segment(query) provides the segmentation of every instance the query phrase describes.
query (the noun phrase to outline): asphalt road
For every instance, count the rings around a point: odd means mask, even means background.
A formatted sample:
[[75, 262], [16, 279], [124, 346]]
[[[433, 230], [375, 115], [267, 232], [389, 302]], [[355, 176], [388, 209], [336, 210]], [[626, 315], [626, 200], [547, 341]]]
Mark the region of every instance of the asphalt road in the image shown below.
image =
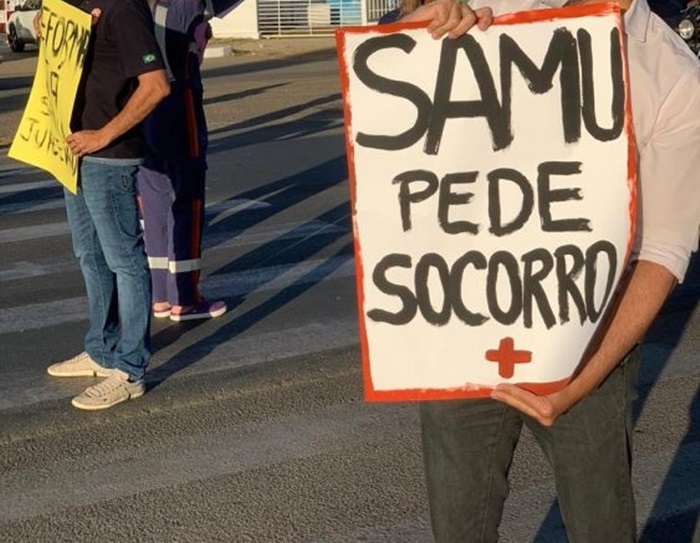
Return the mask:
[[[7, 58], [0, 64], [0, 542], [75, 541], [377, 542], [418, 543], [430, 541], [415, 405], [363, 403], [362, 398], [350, 215], [337, 64], [330, 39], [307, 41], [292, 40], [243, 46], [244, 54], [205, 62], [206, 103], [211, 139], [203, 290], [208, 297], [224, 297], [232, 310], [220, 319], [194, 324], [153, 323], [154, 356], [145, 397], [102, 413], [84, 413], [71, 408], [69, 399], [93, 380], [53, 380], [45, 374], [46, 366], [80, 351], [86, 306], [81, 278], [71, 250], [60, 188], [46, 174], [6, 158], [7, 150], [27, 96], [34, 65], [33, 52]], [[698, 386], [700, 263], [697, 258], [686, 282], [676, 291], [646, 339], [635, 433], [635, 480], [641, 541], [667, 543], [700, 541], [700, 398]], [[523, 435], [512, 470], [512, 490], [503, 519], [502, 542], [566, 541], [554, 501], [551, 472], [530, 435]]]

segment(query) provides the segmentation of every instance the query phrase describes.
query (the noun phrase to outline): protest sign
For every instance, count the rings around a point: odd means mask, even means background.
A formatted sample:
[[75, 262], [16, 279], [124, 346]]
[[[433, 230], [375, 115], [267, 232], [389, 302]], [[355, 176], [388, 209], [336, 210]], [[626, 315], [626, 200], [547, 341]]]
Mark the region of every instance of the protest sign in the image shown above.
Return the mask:
[[345, 108], [346, 136], [352, 203], [362, 355], [366, 398], [379, 401], [484, 397], [500, 382], [514, 383], [541, 394], [559, 389], [570, 379], [605, 316], [630, 254], [636, 214], [636, 173], [620, 9], [608, 4], [568, 9], [535, 11], [499, 18], [487, 32], [474, 29], [461, 38], [436, 40], [417, 25], [346, 29], [337, 34]]
[[70, 120], [88, 46], [91, 28], [91, 16], [84, 12], [60, 0], [43, 0], [41, 14], [41, 42], [37, 67], [29, 99], [10, 149], [8, 156], [48, 171], [72, 192], [76, 193], [78, 170], [78, 159], [71, 151], [65, 140], [70, 133]]

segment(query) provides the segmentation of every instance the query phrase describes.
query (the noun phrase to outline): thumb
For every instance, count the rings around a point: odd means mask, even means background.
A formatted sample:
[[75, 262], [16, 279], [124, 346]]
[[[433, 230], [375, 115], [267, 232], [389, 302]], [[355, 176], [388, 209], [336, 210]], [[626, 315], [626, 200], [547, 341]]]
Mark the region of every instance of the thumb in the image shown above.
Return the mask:
[[99, 8], [95, 8], [91, 11], [92, 21], [92, 25], [95, 25], [98, 21], [99, 18], [101, 14], [101, 9]]

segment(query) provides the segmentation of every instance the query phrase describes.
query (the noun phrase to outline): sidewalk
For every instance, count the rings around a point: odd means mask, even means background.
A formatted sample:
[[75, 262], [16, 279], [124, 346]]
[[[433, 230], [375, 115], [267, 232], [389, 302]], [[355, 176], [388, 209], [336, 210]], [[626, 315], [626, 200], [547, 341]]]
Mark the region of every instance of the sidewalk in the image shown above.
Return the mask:
[[248, 39], [236, 39], [214, 38], [209, 42], [208, 49], [229, 45], [233, 56], [244, 57], [249, 56], [259, 58], [269, 57], [276, 58], [287, 56], [293, 56], [305, 53], [331, 49], [335, 49], [335, 36], [323, 36], [317, 37], [273, 38], [263, 38], [258, 40]]

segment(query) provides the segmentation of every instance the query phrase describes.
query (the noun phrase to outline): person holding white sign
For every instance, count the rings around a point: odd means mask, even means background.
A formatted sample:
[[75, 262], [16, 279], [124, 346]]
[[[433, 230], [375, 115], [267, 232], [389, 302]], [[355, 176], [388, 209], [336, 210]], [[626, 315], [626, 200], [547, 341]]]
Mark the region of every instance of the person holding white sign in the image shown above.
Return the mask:
[[[420, 406], [426, 474], [433, 532], [438, 542], [496, 541], [504, 502], [508, 492], [507, 475], [523, 423], [532, 430], [553, 467], [560, 506], [569, 539], [573, 542], [632, 542], [636, 536], [636, 517], [631, 478], [631, 405], [635, 397], [638, 344], [676, 283], [683, 280], [691, 255], [697, 249], [700, 214], [700, 189], [696, 180], [700, 165], [700, 73], [698, 61], [669, 27], [650, 10], [646, 0], [616, 0], [624, 14], [632, 111], [636, 142], [639, 189], [638, 223], [631, 263], [607, 319], [599, 329], [593, 346], [569, 384], [553, 394], [538, 396], [514, 385], [502, 384], [493, 388], [491, 399], [425, 402]], [[565, 5], [562, 0], [475, 0], [468, 6], [452, 0], [436, 0], [403, 17], [400, 22], [431, 21], [428, 30], [434, 37], [457, 37], [476, 25], [482, 30], [492, 25], [492, 15]], [[574, 0], [567, 6], [603, 3], [599, 0]]]

